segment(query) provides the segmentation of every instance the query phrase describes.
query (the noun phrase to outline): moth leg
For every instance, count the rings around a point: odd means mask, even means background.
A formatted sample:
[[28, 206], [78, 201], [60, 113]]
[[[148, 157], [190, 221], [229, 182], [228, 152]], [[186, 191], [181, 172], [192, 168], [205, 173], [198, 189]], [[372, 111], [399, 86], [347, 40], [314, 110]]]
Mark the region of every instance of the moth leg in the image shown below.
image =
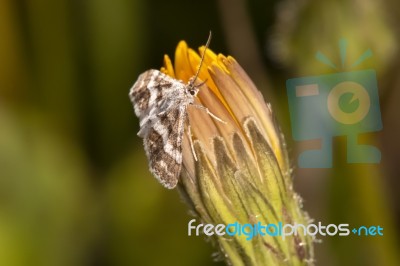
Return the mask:
[[222, 120], [222, 119], [217, 116], [210, 111], [209, 110], [208, 108], [201, 105], [193, 104], [192, 106], [196, 108], [201, 109], [207, 112], [208, 116], [209, 115], [216, 120], [222, 123], [227, 124], [227, 122]]
[[[194, 157], [195, 161], [198, 161], [194, 148], [193, 142], [192, 139], [191, 127], [189, 123], [186, 125], [188, 125], [187, 130], [187, 135], [189, 139], [191, 150]], [[189, 118], [188, 119], [189, 121]]]

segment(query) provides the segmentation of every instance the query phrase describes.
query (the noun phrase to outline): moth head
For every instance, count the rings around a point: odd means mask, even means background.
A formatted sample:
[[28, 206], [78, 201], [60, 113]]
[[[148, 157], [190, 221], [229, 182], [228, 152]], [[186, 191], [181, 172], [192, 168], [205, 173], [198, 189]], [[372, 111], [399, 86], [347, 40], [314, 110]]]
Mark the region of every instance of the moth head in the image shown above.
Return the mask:
[[187, 91], [190, 95], [194, 97], [197, 96], [198, 92], [199, 92], [199, 88], [196, 86], [189, 86], [187, 90]]
[[199, 91], [199, 87], [203, 85], [204, 84], [203, 82], [199, 84], [195, 84], [196, 78], [195, 76], [190, 79], [188, 84], [187, 87], [187, 93], [194, 97], [197, 96], [197, 95]]

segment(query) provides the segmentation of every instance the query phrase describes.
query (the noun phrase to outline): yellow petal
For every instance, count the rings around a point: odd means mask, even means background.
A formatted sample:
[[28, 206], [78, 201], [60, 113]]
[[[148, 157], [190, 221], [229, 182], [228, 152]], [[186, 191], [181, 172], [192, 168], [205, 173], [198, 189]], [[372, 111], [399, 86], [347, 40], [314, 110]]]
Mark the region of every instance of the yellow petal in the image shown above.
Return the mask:
[[175, 56], [175, 72], [176, 78], [185, 82], [188, 82], [190, 78], [194, 75], [194, 73], [190, 64], [190, 62], [188, 58], [188, 49], [187, 45], [185, 41], [180, 41], [176, 49]]
[[161, 72], [162, 72], [167, 75], [171, 76], [172, 78], [176, 78], [173, 66], [171, 61], [168, 55], [164, 55], [164, 67], [161, 68]]

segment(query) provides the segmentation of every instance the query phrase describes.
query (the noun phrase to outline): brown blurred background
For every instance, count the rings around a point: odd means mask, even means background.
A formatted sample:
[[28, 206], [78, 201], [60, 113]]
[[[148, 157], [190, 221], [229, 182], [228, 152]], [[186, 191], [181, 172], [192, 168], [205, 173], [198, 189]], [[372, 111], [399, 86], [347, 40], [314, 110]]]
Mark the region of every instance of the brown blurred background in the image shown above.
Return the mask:
[[321, 51], [334, 60], [338, 60], [338, 39], [347, 38], [349, 60], [356, 58], [370, 47], [374, 56], [361, 65], [361, 69], [373, 68], [377, 71], [383, 126], [383, 131], [364, 136], [379, 147], [382, 153], [382, 162], [377, 165], [347, 165], [341, 157], [345, 144], [343, 138], [335, 138], [335, 166], [331, 169], [294, 169], [295, 188], [304, 199], [304, 206], [314, 220], [326, 223], [348, 223], [352, 225], [379, 225], [384, 227], [384, 237], [325, 237], [316, 246], [317, 265], [399, 265], [400, 180], [400, 137], [399, 107], [400, 95], [399, 30], [400, 4], [395, 0], [375, 1], [339, 0], [315, 1], [205, 0], [201, 1], [119, 0], [114, 1], [96, 0], [0, 0], [0, 265], [14, 266], [115, 265], [223, 265], [213, 262], [213, 247], [202, 237], [187, 237], [187, 224], [191, 217], [176, 191], [164, 190], [149, 173], [141, 141], [137, 136], [138, 124], [128, 97], [128, 91], [140, 73], [150, 68], [160, 68], [164, 54], [173, 55], [176, 44], [183, 38], [194, 49], [206, 42], [209, 30], [213, 31], [212, 50], [234, 56], [257, 84], [267, 101], [271, 102], [287, 140], [294, 167], [300, 147], [292, 140], [285, 83], [288, 78], [329, 73], [330, 69], [314, 59], [315, 52]]

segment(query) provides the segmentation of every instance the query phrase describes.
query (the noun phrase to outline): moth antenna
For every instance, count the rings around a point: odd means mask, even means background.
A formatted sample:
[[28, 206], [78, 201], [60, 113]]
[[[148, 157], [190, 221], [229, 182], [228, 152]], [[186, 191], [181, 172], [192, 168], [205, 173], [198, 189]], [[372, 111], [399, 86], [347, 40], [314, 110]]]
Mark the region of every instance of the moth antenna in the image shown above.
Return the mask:
[[201, 57], [200, 63], [196, 73], [193, 79], [191, 79], [189, 87], [193, 87], [194, 84], [196, 80], [197, 79], [201, 69], [204, 59], [206, 51], [208, 48], [212, 37], [212, 33], [211, 30], [210, 30], [208, 39], [206, 43], [205, 48]]

